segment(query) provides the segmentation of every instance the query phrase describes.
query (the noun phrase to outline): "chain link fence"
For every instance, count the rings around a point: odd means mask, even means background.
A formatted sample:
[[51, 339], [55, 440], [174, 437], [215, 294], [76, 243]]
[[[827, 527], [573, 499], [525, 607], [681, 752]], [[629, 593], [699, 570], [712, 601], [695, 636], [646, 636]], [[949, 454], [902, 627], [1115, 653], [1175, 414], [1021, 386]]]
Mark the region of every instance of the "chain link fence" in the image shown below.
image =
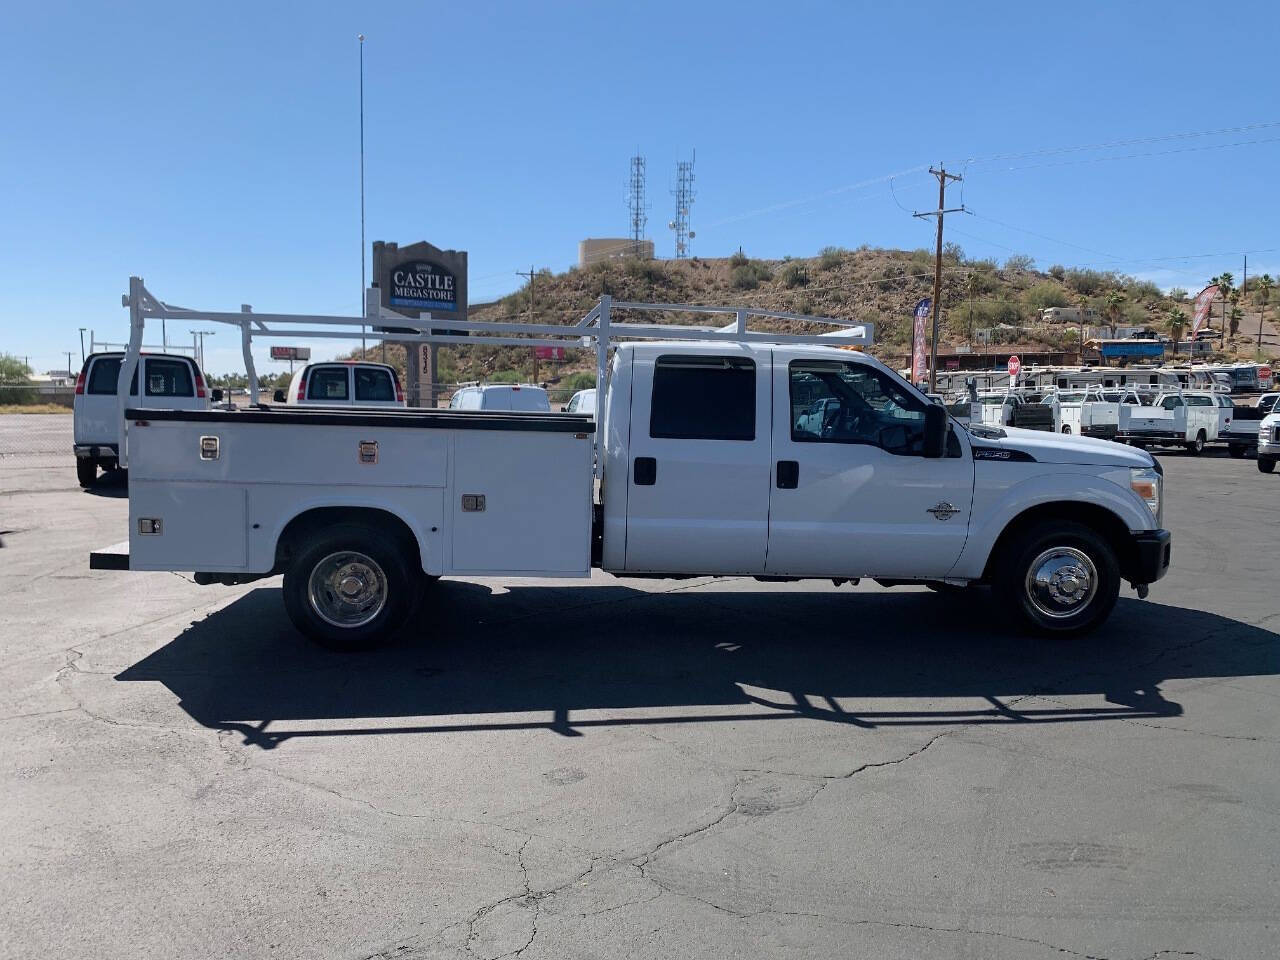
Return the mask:
[[14, 384], [0, 384], [0, 465], [13, 465], [25, 457], [36, 456], [61, 455], [70, 458], [72, 454], [73, 428], [72, 408], [74, 393], [73, 386], [29, 382]]

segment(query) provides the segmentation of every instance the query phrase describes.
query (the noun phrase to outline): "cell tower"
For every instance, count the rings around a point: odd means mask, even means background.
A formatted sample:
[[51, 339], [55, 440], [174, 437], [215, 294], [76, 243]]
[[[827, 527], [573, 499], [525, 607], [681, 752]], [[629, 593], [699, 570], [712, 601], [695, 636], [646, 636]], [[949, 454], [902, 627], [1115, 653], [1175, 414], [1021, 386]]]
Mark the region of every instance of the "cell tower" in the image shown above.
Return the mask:
[[689, 221], [690, 209], [697, 193], [693, 189], [696, 150], [691, 161], [677, 161], [676, 187], [671, 192], [676, 199], [675, 218], [667, 225], [675, 232], [675, 259], [685, 258], [689, 252], [689, 241], [695, 238], [695, 233], [689, 229]]
[[647, 224], [647, 207], [645, 194], [646, 182], [646, 163], [644, 157], [638, 154], [630, 160], [629, 203], [632, 252], [636, 257], [640, 255]]

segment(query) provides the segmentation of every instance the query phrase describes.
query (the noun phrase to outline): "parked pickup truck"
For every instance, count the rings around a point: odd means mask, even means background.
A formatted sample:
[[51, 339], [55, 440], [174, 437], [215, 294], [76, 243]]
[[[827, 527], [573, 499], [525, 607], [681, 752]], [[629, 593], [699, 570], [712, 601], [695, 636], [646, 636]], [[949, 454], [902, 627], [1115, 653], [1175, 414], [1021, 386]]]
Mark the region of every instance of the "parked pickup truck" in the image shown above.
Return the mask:
[[1227, 444], [1229, 455], [1235, 458], [1241, 458], [1258, 446], [1261, 423], [1268, 413], [1268, 409], [1260, 406], [1246, 406], [1233, 403], [1230, 398], [1224, 398], [1231, 406], [1226, 424], [1218, 438]]
[[[120, 352], [93, 353], [86, 358], [76, 381], [73, 403], [73, 451], [76, 458], [77, 476], [80, 486], [87, 487], [96, 479], [99, 468], [110, 470], [117, 465], [120, 440], [120, 409], [118, 399], [118, 379], [124, 354]], [[211, 398], [221, 400], [221, 390], [208, 391], [201, 371], [193, 359], [185, 356], [164, 354], [143, 354], [138, 360], [145, 397], [141, 403], [137, 402], [139, 373], [136, 369], [130, 383], [129, 394], [132, 405], [161, 406], [166, 408], [201, 410], [209, 408]]]
[[[1150, 454], [1097, 440], [1012, 429], [958, 426], [943, 408], [868, 355], [823, 346], [688, 340], [619, 343], [610, 359], [600, 418], [561, 413], [420, 410], [325, 410], [302, 407], [237, 410], [128, 410], [129, 542], [92, 554], [93, 568], [194, 571], [198, 583], [238, 583], [282, 573], [285, 608], [298, 630], [319, 642], [347, 649], [380, 641], [408, 618], [431, 579], [443, 576], [584, 578], [597, 566], [622, 577], [740, 576], [766, 581], [814, 578], [955, 586], [989, 584], [998, 596], [990, 620], [1016, 621], [1041, 633], [1067, 635], [1093, 629], [1110, 614], [1124, 580], [1144, 595], [1170, 565], [1170, 535], [1162, 527], [1165, 478]], [[593, 494], [593, 438], [598, 430], [602, 477], [597, 501]], [[810, 412], [824, 400], [821, 420]]]
[[1200, 454], [1208, 443], [1219, 440], [1220, 417], [1217, 394], [1206, 391], [1169, 393], [1157, 396], [1151, 406], [1120, 405], [1117, 434], [1118, 440], [1140, 446], [1182, 446], [1194, 454]]
[[1270, 474], [1274, 471], [1277, 462], [1280, 458], [1280, 413], [1273, 408], [1272, 412], [1268, 413], [1259, 424], [1257, 448], [1257, 463], [1259, 471]]

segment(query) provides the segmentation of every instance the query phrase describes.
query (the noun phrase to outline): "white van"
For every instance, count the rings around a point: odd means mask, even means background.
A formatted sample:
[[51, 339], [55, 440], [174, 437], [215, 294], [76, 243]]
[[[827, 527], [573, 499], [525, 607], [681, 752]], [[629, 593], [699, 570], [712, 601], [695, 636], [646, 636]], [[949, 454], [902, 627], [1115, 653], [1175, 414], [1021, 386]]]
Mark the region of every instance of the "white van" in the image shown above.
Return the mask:
[[291, 405], [386, 407], [406, 407], [404, 396], [395, 369], [389, 365], [362, 361], [310, 363], [294, 373], [287, 391], [275, 390], [274, 402]]
[[[120, 411], [117, 399], [117, 383], [124, 354], [120, 352], [91, 354], [85, 361], [77, 378], [73, 403], [73, 446], [77, 467], [77, 477], [81, 487], [87, 487], [96, 479], [98, 468], [113, 469], [118, 461], [120, 430]], [[181, 355], [145, 354], [138, 359], [146, 400], [129, 406], [184, 410], [209, 409], [209, 399], [204, 377], [193, 359]], [[130, 397], [137, 397], [139, 375], [136, 370], [130, 386]]]
[[575, 392], [561, 412], [585, 414], [595, 416], [596, 412], [596, 388], [589, 388]]
[[542, 387], [525, 384], [483, 384], [460, 387], [450, 399], [449, 409], [462, 410], [519, 411], [547, 412], [551, 409], [547, 391]]

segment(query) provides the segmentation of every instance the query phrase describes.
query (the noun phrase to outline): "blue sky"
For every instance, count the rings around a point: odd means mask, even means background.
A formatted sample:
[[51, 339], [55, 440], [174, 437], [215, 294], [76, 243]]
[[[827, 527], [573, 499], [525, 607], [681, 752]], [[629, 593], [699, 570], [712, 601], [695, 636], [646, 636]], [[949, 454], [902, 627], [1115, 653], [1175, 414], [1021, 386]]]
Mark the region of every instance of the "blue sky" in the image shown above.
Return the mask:
[[[1090, 264], [1190, 287], [1226, 268], [1240, 276], [1242, 251], [1250, 251], [1250, 271], [1280, 273], [1275, 173], [1280, 163], [1280, 106], [1274, 52], [1280, 7], [1251, 1], [1217, 11], [1200, 4], [566, 3], [504, 4], [473, 1], [429, 4], [26, 4], [6, 9], [7, 43], [0, 70], [5, 135], [0, 140], [0, 350], [29, 356], [39, 371], [64, 365], [83, 325], [114, 341], [127, 333], [119, 297], [134, 272], [167, 301], [208, 308], [355, 313], [360, 305], [357, 33], [365, 33], [367, 237], [468, 249], [473, 302], [512, 291], [529, 265], [565, 269], [582, 237], [625, 234], [627, 160], [637, 149], [648, 158], [649, 230], [661, 256], [672, 254], [670, 188], [676, 160], [697, 150], [694, 254], [811, 255], [824, 245], [927, 246], [932, 227], [908, 214], [936, 202], [936, 183], [919, 167], [940, 161], [966, 174], [962, 199], [978, 216], [948, 218], [948, 236], [976, 257], [1028, 253], [1039, 263]], [[216, 373], [240, 367], [228, 328], [207, 343], [207, 366]], [[1048, 151], [1132, 140], [1088, 150]]]

